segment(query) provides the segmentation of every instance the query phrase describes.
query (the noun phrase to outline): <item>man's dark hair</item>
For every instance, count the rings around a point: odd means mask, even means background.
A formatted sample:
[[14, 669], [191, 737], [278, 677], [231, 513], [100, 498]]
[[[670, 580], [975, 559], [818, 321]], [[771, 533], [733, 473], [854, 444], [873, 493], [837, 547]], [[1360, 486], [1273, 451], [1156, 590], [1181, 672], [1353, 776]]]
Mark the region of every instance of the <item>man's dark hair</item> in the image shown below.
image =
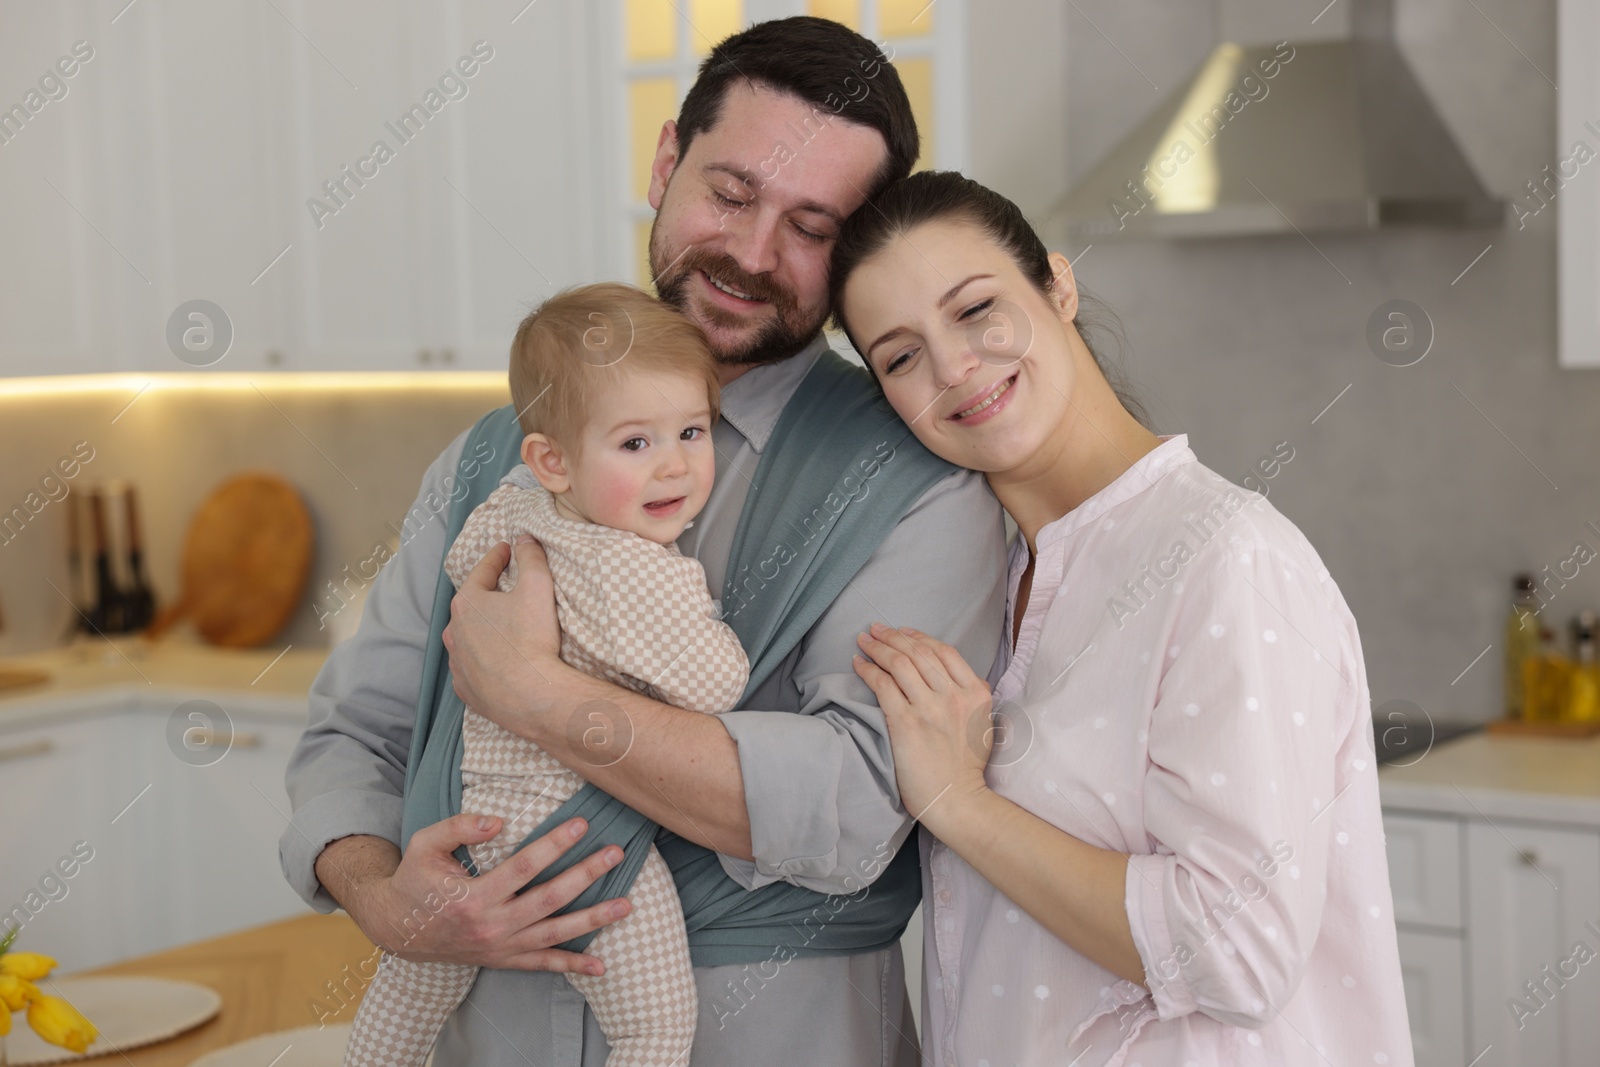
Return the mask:
[[909, 175], [920, 154], [920, 141], [911, 107], [898, 73], [876, 44], [838, 22], [809, 16], [799, 16], [759, 23], [718, 43], [702, 63], [695, 82], [684, 99], [677, 121], [679, 160], [684, 159], [695, 136], [716, 126], [729, 85], [740, 79], [797, 97], [811, 105], [823, 123], [835, 117], [879, 131], [888, 147], [888, 156], [864, 192], [869, 199], [892, 183]]

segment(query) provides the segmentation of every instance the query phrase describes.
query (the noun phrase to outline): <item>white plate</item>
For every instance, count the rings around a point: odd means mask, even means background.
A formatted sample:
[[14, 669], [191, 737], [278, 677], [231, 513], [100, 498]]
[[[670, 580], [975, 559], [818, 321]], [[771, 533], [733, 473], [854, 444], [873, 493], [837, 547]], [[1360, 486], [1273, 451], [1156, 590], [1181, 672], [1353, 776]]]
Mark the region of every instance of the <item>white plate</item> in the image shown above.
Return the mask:
[[275, 1067], [341, 1067], [351, 1029], [349, 1022], [322, 1027], [313, 1026], [265, 1034], [209, 1053], [192, 1062], [191, 1067], [265, 1067], [268, 1063]]
[[24, 1013], [15, 1013], [6, 1049], [12, 1067], [79, 1061], [165, 1040], [206, 1022], [220, 1011], [223, 998], [213, 989], [189, 982], [143, 976], [75, 977], [43, 982], [43, 991], [67, 1000], [92, 1022], [101, 1034], [82, 1055], [45, 1042], [28, 1027]]

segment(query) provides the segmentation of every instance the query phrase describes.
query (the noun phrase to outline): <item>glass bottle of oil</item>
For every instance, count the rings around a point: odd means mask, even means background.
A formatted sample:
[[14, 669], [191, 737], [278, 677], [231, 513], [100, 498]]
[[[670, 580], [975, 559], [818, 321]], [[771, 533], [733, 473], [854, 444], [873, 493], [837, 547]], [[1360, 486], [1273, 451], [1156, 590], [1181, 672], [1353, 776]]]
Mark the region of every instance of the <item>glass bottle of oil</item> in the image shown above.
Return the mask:
[[1549, 723], [1560, 721], [1566, 697], [1567, 679], [1573, 665], [1560, 647], [1551, 628], [1540, 625], [1539, 630], [1540, 645], [1538, 653], [1523, 660], [1524, 721]]
[[1513, 603], [1505, 625], [1504, 713], [1511, 719], [1537, 719], [1536, 710], [1530, 710], [1526, 675], [1537, 672], [1537, 668], [1531, 671], [1524, 664], [1536, 659], [1542, 652], [1541, 623], [1538, 616], [1540, 604], [1534, 592], [1535, 586], [1530, 574], [1520, 573], [1513, 579]]
[[1574, 656], [1566, 677], [1560, 718], [1569, 722], [1592, 722], [1600, 719], [1600, 667], [1596, 654], [1596, 614], [1590, 610], [1583, 610], [1572, 620]]

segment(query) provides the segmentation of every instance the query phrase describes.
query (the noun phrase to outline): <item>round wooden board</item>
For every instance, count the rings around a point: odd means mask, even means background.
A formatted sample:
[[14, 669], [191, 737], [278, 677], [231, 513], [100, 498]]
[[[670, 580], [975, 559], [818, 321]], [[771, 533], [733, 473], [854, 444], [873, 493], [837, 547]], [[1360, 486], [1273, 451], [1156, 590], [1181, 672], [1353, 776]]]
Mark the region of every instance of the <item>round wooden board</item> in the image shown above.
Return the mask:
[[190, 523], [182, 561], [183, 601], [198, 632], [209, 644], [247, 649], [265, 643], [280, 631], [297, 608], [309, 574], [314, 548], [314, 533], [310, 514], [295, 487], [267, 472], [245, 472], [223, 483], [203, 502]]

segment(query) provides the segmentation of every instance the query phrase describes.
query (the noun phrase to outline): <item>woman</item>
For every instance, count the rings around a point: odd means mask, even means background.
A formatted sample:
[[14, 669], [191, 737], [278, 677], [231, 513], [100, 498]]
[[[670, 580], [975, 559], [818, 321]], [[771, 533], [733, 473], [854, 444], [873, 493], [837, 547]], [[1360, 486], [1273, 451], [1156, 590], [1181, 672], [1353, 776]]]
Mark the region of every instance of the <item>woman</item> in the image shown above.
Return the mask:
[[949, 461], [982, 471], [1020, 530], [1011, 548], [1006, 636], [986, 682], [951, 647], [923, 633], [874, 625], [855, 664], [887, 715], [903, 803], [921, 821], [925, 914], [924, 1056], [935, 1065], [1411, 1064], [1412, 1059], [1388, 884], [1365, 674], [1355, 622], [1315, 550], [1266, 500], [1237, 488], [1198, 462], [1183, 435], [1154, 436], [1122, 404], [1076, 327], [1079, 296], [1068, 260], [1046, 250], [1013, 203], [955, 173], [922, 172], [894, 186], [850, 218], [835, 247], [831, 284], [837, 317], [892, 404], [926, 446]]

